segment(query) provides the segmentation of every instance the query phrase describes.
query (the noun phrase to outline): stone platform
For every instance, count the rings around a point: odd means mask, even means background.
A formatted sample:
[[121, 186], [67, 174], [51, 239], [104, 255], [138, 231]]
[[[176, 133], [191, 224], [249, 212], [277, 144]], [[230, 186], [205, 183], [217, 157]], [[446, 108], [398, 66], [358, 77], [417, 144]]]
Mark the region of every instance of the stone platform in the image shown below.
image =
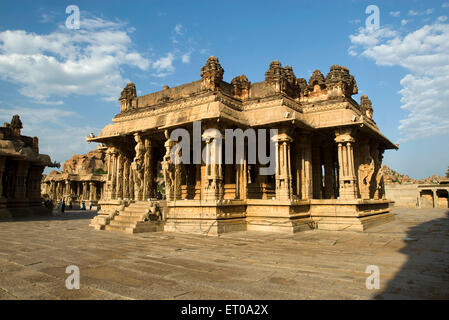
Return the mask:
[[[252, 231], [229, 233], [216, 237], [167, 232], [131, 234], [94, 231], [88, 226], [94, 213], [69, 211], [61, 217], [0, 222], [0, 299], [398, 299], [449, 299], [449, 213], [441, 209], [411, 209], [393, 208], [395, 220], [390, 223], [372, 227], [365, 232], [312, 230], [290, 234], [278, 234]], [[69, 264], [80, 267], [80, 290], [66, 290], [66, 268]], [[364, 284], [368, 275], [365, 271], [368, 265], [377, 265], [380, 270], [380, 289], [368, 290]]]
[[[313, 229], [332, 230], [344, 230], [363, 231], [371, 227], [395, 220], [390, 210], [391, 200], [342, 200], [338, 199], [320, 200], [266, 200], [248, 199], [246, 200], [231, 200], [209, 201], [193, 200], [163, 201], [164, 215], [165, 219], [156, 226], [137, 227], [136, 223], [141, 221], [149, 205], [146, 201], [128, 203], [124, 201], [112, 200], [100, 202], [102, 207], [98, 215], [92, 220], [91, 225], [98, 230], [115, 230], [130, 233], [160, 231], [179, 232], [214, 236], [230, 232], [251, 231], [259, 231], [290, 234]], [[132, 211], [132, 219], [126, 211]]]

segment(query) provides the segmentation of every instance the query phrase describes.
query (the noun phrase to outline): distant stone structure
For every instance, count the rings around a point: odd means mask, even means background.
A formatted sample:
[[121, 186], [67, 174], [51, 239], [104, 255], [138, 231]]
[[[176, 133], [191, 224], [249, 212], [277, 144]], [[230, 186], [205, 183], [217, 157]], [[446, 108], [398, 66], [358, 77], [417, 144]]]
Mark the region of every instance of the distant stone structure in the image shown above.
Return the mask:
[[424, 179], [417, 180], [413, 179], [406, 175], [401, 174], [384, 165], [382, 169], [384, 173], [386, 196], [390, 199], [395, 202], [395, 206], [414, 208], [449, 208], [449, 179], [437, 175], [433, 175]]
[[43, 215], [51, 213], [48, 208], [43, 206], [40, 191], [40, 186], [43, 172], [46, 166], [51, 167], [59, 167], [59, 164], [53, 163], [48, 155], [39, 153], [39, 147], [38, 138], [21, 135], [22, 124], [19, 115], [14, 115], [10, 123], [4, 123], [3, 127], [0, 127], [0, 219], [7, 219], [17, 217], [35, 215]]
[[[229, 83], [222, 80], [224, 71], [216, 57], [210, 57], [201, 69], [200, 80], [172, 88], [165, 86], [161, 91], [138, 97], [134, 83], [127, 84], [120, 97], [120, 113], [95, 137], [87, 137], [87, 141], [103, 143], [107, 146], [107, 176], [100, 214], [90, 222], [95, 228], [136, 232], [163, 230], [209, 234], [246, 230], [263, 230], [273, 232], [293, 232], [315, 228], [334, 230], [363, 230], [370, 226], [393, 219], [385, 193], [381, 168], [384, 150], [398, 148], [382, 134], [373, 119], [372, 103], [364, 94], [359, 104], [351, 97], [358, 92], [356, 81], [345, 66], [333, 65], [326, 76], [316, 69], [309, 80], [297, 78], [290, 66], [283, 67], [279, 61], [271, 61], [263, 82], [251, 83], [244, 74], [236, 77]], [[225, 129], [279, 129], [275, 137], [276, 171], [271, 175], [259, 174], [264, 163], [249, 164], [249, 153], [244, 154], [242, 163], [230, 164], [205, 161], [199, 164], [174, 163], [170, 156], [177, 143], [170, 138], [172, 130], [179, 128], [188, 130], [191, 137], [195, 136], [194, 125], [195, 121], [201, 121], [201, 147], [206, 158], [225, 157], [227, 150], [218, 148], [218, 135], [206, 130], [213, 129], [224, 137]], [[156, 190], [157, 167], [162, 167], [166, 201], [157, 200]], [[245, 150], [249, 143], [244, 139]]]
[[86, 207], [90, 204], [95, 205], [101, 200], [103, 193], [103, 186], [106, 180], [107, 167], [105, 162], [106, 154], [106, 148], [100, 145], [97, 149], [83, 155], [75, 155], [64, 163], [62, 171], [51, 171], [49, 175], [45, 176], [42, 182], [41, 191], [44, 198], [50, 199], [56, 204], [63, 198], [68, 206], [71, 202], [77, 209], [84, 200]]

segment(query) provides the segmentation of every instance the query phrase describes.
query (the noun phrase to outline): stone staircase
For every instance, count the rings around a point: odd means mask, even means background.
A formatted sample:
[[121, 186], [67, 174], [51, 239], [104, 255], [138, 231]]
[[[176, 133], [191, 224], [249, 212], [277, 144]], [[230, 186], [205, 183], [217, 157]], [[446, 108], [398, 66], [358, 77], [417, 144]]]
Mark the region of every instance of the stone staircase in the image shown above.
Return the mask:
[[126, 207], [115, 216], [104, 228], [105, 230], [118, 231], [133, 234], [133, 233], [152, 232], [164, 231], [164, 225], [163, 221], [144, 221], [148, 211], [151, 206], [151, 203], [142, 201], [140, 202], [135, 202]]

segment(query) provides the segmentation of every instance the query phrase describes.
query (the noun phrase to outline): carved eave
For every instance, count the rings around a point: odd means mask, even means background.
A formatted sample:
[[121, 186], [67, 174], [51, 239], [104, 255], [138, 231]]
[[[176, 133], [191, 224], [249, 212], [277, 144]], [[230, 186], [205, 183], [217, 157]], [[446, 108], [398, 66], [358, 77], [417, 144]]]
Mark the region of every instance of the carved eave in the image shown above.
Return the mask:
[[392, 149], [397, 150], [399, 149], [397, 144], [395, 144], [389, 140], [386, 136], [382, 134], [377, 126], [370, 123], [371, 122], [366, 120], [368, 119], [362, 117], [357, 123], [357, 124], [361, 130], [366, 132], [377, 137], [381, 142], [384, 145], [385, 149]]

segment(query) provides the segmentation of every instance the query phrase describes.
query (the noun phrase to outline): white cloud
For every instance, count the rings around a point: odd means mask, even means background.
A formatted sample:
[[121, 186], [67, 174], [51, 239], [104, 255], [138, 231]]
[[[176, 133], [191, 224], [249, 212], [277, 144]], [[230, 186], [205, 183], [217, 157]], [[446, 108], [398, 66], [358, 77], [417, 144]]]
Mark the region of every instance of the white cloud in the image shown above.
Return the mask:
[[183, 28], [182, 24], [177, 24], [174, 29], [175, 33], [179, 35], [182, 35], [183, 33]]
[[190, 63], [191, 53], [193, 52], [188, 52], [184, 54], [183, 54], [181, 58], [182, 62], [185, 63]]
[[399, 92], [401, 96], [401, 108], [409, 112], [408, 116], [400, 121], [399, 130], [402, 136], [401, 141], [405, 141], [435, 135], [449, 134], [449, 90], [447, 90], [449, 81], [449, 25], [440, 23], [441, 19], [430, 25], [425, 25], [414, 31], [404, 34], [400, 34], [388, 28], [374, 31], [359, 29], [356, 34], [350, 36], [352, 44], [350, 48], [355, 51], [355, 47], [361, 50], [360, 55], [374, 60], [378, 65], [391, 66], [400, 66], [407, 70], [408, 74], [400, 81], [402, 88]]
[[117, 98], [125, 83], [121, 73], [121, 67], [126, 65], [144, 70], [149, 68], [149, 61], [136, 51], [132, 50], [133, 44], [128, 31], [123, 23], [104, 20], [84, 14], [87, 18], [81, 20], [79, 30], [69, 30], [63, 26], [48, 34], [38, 34], [21, 30], [8, 30], [0, 32], [0, 78], [19, 85], [21, 94], [30, 98], [39, 103], [48, 104], [62, 104], [61, 98], [74, 94], [85, 95], [100, 95], [108, 99]]
[[447, 20], [449, 18], [446, 16], [439, 16], [437, 19], [438, 22], [443, 22]]
[[399, 17], [400, 15], [400, 11], [392, 11], [388, 13], [390, 14], [390, 15], [394, 17]]
[[174, 69], [173, 62], [175, 57], [173, 53], [169, 52], [165, 57], [162, 57], [152, 63], [152, 66], [157, 72], [156, 76], [161, 77], [165, 76], [174, 72], [175, 68]]
[[81, 116], [74, 112], [52, 108], [42, 108], [37, 111], [35, 108], [15, 107], [11, 108], [2, 106], [0, 109], [0, 119], [1, 123], [11, 121], [12, 115], [19, 114], [23, 123], [22, 135], [38, 136], [40, 153], [51, 155], [52, 161], [58, 161], [62, 164], [74, 154], [84, 153], [96, 148], [96, 144], [89, 144], [85, 141], [85, 137], [92, 132], [100, 132], [101, 129], [82, 125], [79, 126], [73, 125], [77, 119], [81, 121]]
[[445, 2], [442, 4], [442, 8], [448, 8], [449, 6], [449, 2]]
[[429, 15], [433, 13], [435, 9], [433, 8], [429, 8], [423, 11], [421, 11], [409, 10], [408, 15], [411, 16], [425, 15]]
[[408, 23], [408, 20], [404, 19], [401, 20], [401, 25], [404, 26]]

